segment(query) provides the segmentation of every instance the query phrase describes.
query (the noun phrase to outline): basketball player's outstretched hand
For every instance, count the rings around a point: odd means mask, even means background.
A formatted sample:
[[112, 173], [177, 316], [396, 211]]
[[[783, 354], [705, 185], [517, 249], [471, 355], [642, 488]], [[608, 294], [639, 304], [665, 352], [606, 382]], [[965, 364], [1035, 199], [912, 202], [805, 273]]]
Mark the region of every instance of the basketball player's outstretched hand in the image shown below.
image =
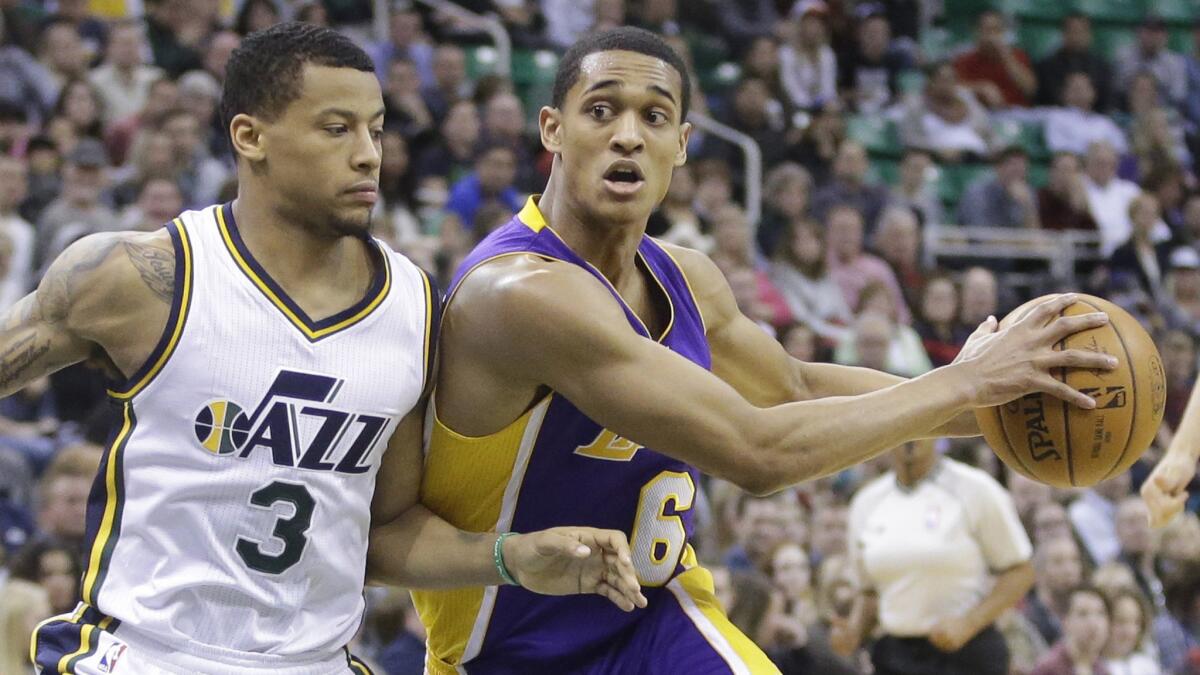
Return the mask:
[[597, 594], [604, 596], [625, 611], [631, 611], [636, 607], [645, 607], [647, 602], [641, 591], [633, 565], [628, 540], [623, 532], [584, 527], [558, 527], [532, 533], [513, 536], [504, 542], [504, 553], [506, 565], [522, 586], [532, 591], [546, 595]]
[[1174, 443], [1141, 487], [1141, 495], [1148, 508], [1151, 527], [1158, 528], [1164, 526], [1183, 510], [1188, 497], [1186, 488], [1196, 473], [1196, 461], [1186, 447], [1177, 447]]
[[1047, 393], [1086, 409], [1095, 408], [1095, 400], [1054, 377], [1053, 370], [1059, 368], [1110, 370], [1117, 366], [1116, 358], [1101, 353], [1078, 349], [1056, 350], [1055, 345], [1068, 336], [1078, 332], [1102, 326], [1108, 323], [1108, 316], [1101, 312], [1068, 316], [1059, 316], [1062, 311], [1076, 302], [1076, 294], [1064, 294], [1038, 304], [1010, 325], [1001, 329], [995, 317], [990, 317], [980, 325], [967, 341], [955, 362], [966, 367], [974, 405], [978, 407], [988, 407], [1006, 403], [1029, 393], [1038, 392]]

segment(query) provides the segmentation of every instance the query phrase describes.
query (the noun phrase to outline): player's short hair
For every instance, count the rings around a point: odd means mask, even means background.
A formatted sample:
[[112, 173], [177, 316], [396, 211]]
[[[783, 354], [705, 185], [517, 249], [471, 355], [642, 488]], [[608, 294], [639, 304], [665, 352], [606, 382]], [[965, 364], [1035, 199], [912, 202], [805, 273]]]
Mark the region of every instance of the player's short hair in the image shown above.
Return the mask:
[[268, 120], [277, 119], [289, 104], [301, 97], [303, 66], [308, 64], [338, 68], [350, 68], [364, 72], [374, 72], [374, 65], [370, 57], [349, 38], [333, 30], [299, 22], [284, 22], [247, 36], [233, 52], [227, 65], [220, 107], [222, 120], [227, 130], [234, 116], [244, 113]]
[[677, 71], [682, 81], [680, 121], [686, 120], [691, 93], [691, 85], [687, 67], [679, 54], [659, 36], [649, 31], [634, 27], [624, 26], [587, 36], [570, 47], [559, 62], [553, 87], [552, 106], [561, 108], [568, 91], [579, 79], [581, 61], [590, 54], [605, 51], [630, 51], [660, 59]]

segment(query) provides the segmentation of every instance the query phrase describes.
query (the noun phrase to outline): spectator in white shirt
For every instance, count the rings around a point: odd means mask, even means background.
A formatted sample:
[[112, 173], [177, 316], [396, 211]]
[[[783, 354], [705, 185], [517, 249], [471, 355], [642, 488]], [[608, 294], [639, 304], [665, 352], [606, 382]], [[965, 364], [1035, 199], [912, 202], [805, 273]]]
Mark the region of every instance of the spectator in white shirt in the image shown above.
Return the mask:
[[1080, 497], [1070, 505], [1068, 511], [1071, 522], [1089, 557], [1095, 565], [1101, 565], [1115, 559], [1120, 552], [1120, 544], [1117, 537], [1116, 522], [1117, 502], [1130, 493], [1130, 473], [1125, 472], [1084, 491]]
[[105, 125], [130, 116], [141, 110], [145, 104], [151, 84], [163, 74], [159, 68], [145, 64], [144, 57], [147, 50], [142, 22], [133, 18], [115, 22], [110, 30], [105, 62], [90, 73], [88, 79], [98, 92], [102, 101], [103, 121]]
[[805, 109], [816, 109], [837, 96], [836, 82], [837, 64], [835, 55], [829, 45], [828, 30], [826, 25], [827, 7], [821, 0], [802, 0], [792, 9], [792, 16], [798, 18], [798, 25], [793, 25], [791, 39], [780, 50], [780, 73], [781, 85], [794, 107]]
[[25, 199], [28, 184], [27, 169], [23, 161], [9, 156], [0, 156], [0, 234], [7, 242], [6, 264], [0, 275], [0, 311], [4, 311], [22, 297], [30, 290], [35, 248], [35, 236], [33, 227], [17, 213], [17, 208]]
[[1125, 135], [1109, 117], [1093, 111], [1096, 95], [1094, 84], [1087, 73], [1078, 71], [1069, 74], [1062, 86], [1062, 107], [1049, 111], [1045, 123], [1045, 139], [1047, 147], [1054, 152], [1067, 152], [1083, 155], [1092, 142], [1106, 141], [1120, 154], [1127, 152], [1128, 144]]
[[[1114, 250], [1128, 239], [1132, 232], [1132, 222], [1129, 216], [1129, 205], [1142, 192], [1138, 185], [1130, 181], [1119, 178], [1116, 174], [1118, 159], [1117, 153], [1109, 143], [1100, 141], [1090, 144], [1086, 155], [1084, 184], [1090, 213], [1097, 224], [1101, 239], [1101, 254], [1108, 258]], [[1155, 232], [1156, 239], [1164, 234], [1169, 238], [1169, 230], [1164, 223], [1161, 227], [1167, 229], [1166, 233]]]

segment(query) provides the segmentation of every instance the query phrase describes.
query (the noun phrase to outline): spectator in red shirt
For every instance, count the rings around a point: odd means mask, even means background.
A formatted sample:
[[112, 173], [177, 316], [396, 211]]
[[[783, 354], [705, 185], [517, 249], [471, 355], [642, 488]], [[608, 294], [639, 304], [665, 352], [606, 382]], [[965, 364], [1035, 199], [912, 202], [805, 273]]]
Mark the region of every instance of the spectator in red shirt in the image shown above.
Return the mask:
[[1005, 41], [1006, 24], [1004, 16], [996, 10], [985, 10], [977, 20], [977, 40], [975, 49], [959, 56], [953, 63], [959, 79], [974, 92], [981, 102], [991, 108], [1011, 106], [1027, 106], [1036, 91], [1037, 83], [1028, 55], [1020, 49], [1007, 45]]

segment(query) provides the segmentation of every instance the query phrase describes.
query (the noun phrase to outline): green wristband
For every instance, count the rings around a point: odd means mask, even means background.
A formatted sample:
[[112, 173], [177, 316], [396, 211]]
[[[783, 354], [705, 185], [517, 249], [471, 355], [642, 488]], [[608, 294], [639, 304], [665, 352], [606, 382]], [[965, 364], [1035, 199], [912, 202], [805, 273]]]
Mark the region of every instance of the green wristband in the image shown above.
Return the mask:
[[517, 586], [521, 585], [510, 573], [504, 561], [503, 550], [503, 543], [505, 539], [516, 533], [511, 532], [507, 532], [499, 535], [494, 545], [494, 562], [497, 570], [505, 584]]

